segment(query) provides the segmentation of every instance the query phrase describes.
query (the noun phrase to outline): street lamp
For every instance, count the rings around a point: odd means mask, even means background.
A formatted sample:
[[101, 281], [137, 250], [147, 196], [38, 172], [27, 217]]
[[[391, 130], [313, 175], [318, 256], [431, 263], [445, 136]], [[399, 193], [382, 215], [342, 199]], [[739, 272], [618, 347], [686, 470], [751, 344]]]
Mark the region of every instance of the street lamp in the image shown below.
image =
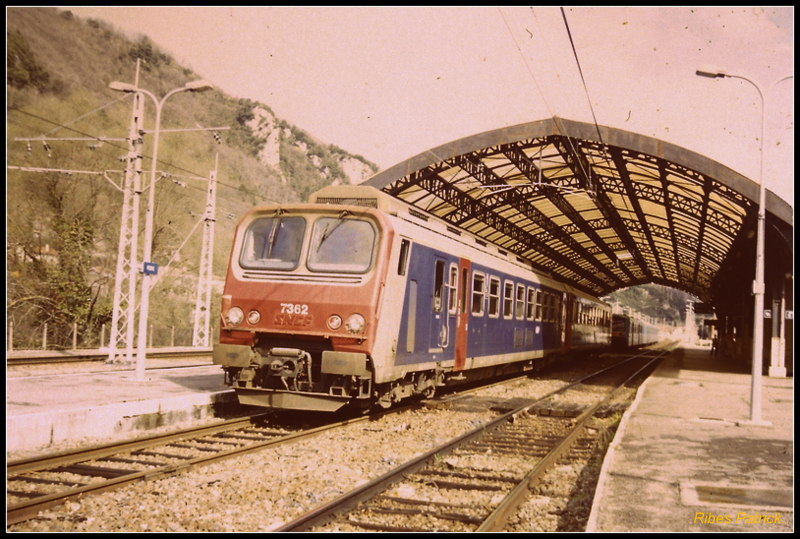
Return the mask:
[[[696, 75], [711, 78], [736, 78], [750, 83], [757, 90], [760, 100], [760, 106], [759, 171], [758, 180], [759, 190], [757, 224], [757, 236], [755, 276], [752, 287], [754, 298], [754, 309], [751, 393], [750, 422], [754, 424], [770, 424], [761, 420], [761, 381], [763, 365], [763, 312], [765, 285], [764, 280], [765, 222], [765, 195], [766, 191], [763, 179], [764, 150], [765, 112], [765, 99], [760, 87], [753, 81], [741, 75], [730, 74], [723, 70], [707, 67], [701, 67], [696, 70]], [[787, 76], [777, 81], [773, 85], [792, 77]]]
[[178, 93], [189, 91], [193, 92], [202, 91], [213, 88], [213, 85], [204, 80], [190, 81], [182, 87], [171, 90], [160, 100], [151, 92], [131, 84], [115, 81], [109, 84], [109, 89], [130, 93], [141, 93], [151, 98], [156, 108], [152, 162], [150, 178], [150, 186], [145, 224], [143, 259], [143, 270], [137, 346], [136, 380], [144, 380], [146, 350], [146, 342], [149, 307], [149, 298], [152, 276], [155, 272], [149, 269], [154, 267], [152, 263], [152, 250], [155, 192], [157, 158], [158, 154], [161, 114], [162, 108], [168, 98]]

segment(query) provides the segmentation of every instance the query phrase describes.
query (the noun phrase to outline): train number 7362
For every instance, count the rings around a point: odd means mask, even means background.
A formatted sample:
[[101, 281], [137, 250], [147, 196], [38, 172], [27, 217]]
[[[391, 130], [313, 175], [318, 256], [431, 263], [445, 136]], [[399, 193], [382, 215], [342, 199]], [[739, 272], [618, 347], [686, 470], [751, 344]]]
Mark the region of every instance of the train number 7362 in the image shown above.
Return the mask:
[[280, 306], [281, 306], [280, 311], [283, 314], [292, 314], [307, 315], [310, 307], [306, 304], [281, 303]]

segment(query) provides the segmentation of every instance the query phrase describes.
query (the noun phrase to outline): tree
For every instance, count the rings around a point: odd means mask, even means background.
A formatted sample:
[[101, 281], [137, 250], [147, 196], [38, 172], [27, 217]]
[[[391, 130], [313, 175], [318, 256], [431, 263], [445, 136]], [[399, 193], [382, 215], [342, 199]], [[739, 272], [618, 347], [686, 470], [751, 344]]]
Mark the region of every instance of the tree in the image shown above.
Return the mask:
[[43, 323], [48, 324], [48, 341], [58, 346], [67, 346], [71, 341], [73, 324], [77, 326], [78, 334], [96, 333], [100, 326], [110, 319], [110, 308], [98, 299], [109, 290], [107, 261], [95, 259], [96, 243], [101, 237], [97, 232], [104, 229], [103, 216], [97, 209], [102, 200], [99, 185], [89, 180], [75, 185], [78, 180], [51, 173], [23, 183], [15, 189], [25, 194], [17, 211], [8, 212], [9, 235], [14, 238], [6, 254], [9, 270], [8, 311], [21, 335], [35, 335]]

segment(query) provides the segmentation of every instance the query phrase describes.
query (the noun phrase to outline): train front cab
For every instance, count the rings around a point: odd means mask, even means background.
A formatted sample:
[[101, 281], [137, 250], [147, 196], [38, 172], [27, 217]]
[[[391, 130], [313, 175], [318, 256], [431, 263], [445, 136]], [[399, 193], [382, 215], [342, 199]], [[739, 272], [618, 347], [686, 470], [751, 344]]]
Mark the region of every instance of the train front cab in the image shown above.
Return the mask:
[[374, 368], [371, 358], [378, 331], [378, 310], [384, 292], [392, 230], [382, 213], [363, 208], [316, 205], [288, 205], [255, 210], [243, 218], [234, 240], [222, 302], [220, 342], [214, 346], [214, 363], [222, 365], [228, 383], [235, 388], [241, 403], [280, 409], [334, 411], [352, 402], [368, 403], [371, 399]]

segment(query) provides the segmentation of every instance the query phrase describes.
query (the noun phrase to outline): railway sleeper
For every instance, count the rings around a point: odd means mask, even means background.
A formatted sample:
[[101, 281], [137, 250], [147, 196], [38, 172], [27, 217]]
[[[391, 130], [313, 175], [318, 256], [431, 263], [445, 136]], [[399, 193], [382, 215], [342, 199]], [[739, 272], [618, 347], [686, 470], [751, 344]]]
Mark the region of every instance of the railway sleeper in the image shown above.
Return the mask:
[[185, 455], [180, 455], [169, 453], [145, 450], [141, 450], [130, 453], [133, 455], [151, 456], [155, 456], [173, 459], [188, 460], [192, 459], [193, 457]]
[[212, 448], [196, 446], [195, 445], [176, 443], [167, 444], [171, 447], [174, 447], [193, 450], [205, 452], [217, 452], [217, 450]]
[[24, 498], [33, 499], [42, 497], [47, 494], [39, 492], [33, 491], [35, 492], [20, 491], [9, 489], [7, 489], [7, 496], [13, 496], [19, 498]]
[[462, 513], [448, 512], [436, 512], [428, 510], [421, 510], [417, 508], [391, 508], [372, 506], [367, 506], [362, 510], [374, 513], [405, 515], [419, 515], [426, 516], [453, 521], [479, 525], [483, 522], [483, 519]]
[[486, 481], [505, 482], [515, 484], [519, 481], [513, 478], [490, 474], [472, 473], [467, 473], [449, 470], [435, 469], [427, 469], [416, 472], [417, 475], [428, 475], [442, 477], [452, 477], [466, 479], [476, 479]]
[[380, 502], [384, 502], [417, 506], [445, 507], [478, 511], [483, 509], [483, 505], [473, 504], [463, 504], [430, 500], [422, 500], [397, 496], [382, 494], [383, 495], [376, 496], [373, 501]]
[[32, 476], [18, 475], [7, 477], [7, 481], [21, 481], [31, 483], [35, 483], [57, 485], [64, 485], [73, 487], [85, 486], [85, 483], [75, 481], [59, 480]]
[[125, 463], [132, 464], [136, 464], [150, 466], [158, 466], [163, 464], [162, 462], [158, 462], [149, 460], [141, 459], [136, 459], [121, 457], [104, 457], [102, 461]]
[[439, 531], [467, 531], [475, 526], [475, 517], [471, 515], [465, 515], [448, 511], [435, 512], [430, 510], [408, 510], [394, 511], [390, 509], [386, 511], [377, 511], [368, 506], [352, 512], [347, 516], [347, 522], [353, 525], [367, 529], [388, 531], [405, 530], [414, 530], [422, 532]]
[[537, 457], [541, 457], [547, 454], [552, 447], [528, 447], [520, 445], [508, 446], [498, 446], [497, 444], [485, 443], [476, 443], [470, 448], [473, 454], [486, 456], [485, 455], [489, 454]]
[[348, 524], [368, 530], [400, 533], [407, 532], [415, 533], [422, 532], [428, 532], [432, 530], [424, 528], [416, 527], [395, 526], [391, 525], [359, 521], [352, 518], [348, 518]]
[[225, 438], [241, 440], [252, 441], [262, 441], [267, 440], [274, 437], [274, 435], [268, 435], [258, 436], [254, 435], [232, 434], [222, 434], [217, 437]]
[[506, 486], [465, 482], [451, 481], [440, 479], [434, 479], [420, 475], [416, 474], [410, 474], [405, 478], [409, 481], [420, 483], [426, 485], [432, 485], [439, 489], [473, 490], [478, 491], [501, 491], [506, 490]]
[[535, 415], [557, 417], [566, 417], [573, 418], [578, 416], [583, 412], [584, 408], [579, 405], [567, 403], [545, 403], [533, 407], [530, 411], [530, 413]]
[[94, 477], [102, 477], [107, 479], [111, 479], [122, 476], [137, 473], [138, 470], [118, 469], [80, 464], [74, 464], [76, 465], [64, 466], [56, 468], [49, 471], [61, 473], [73, 473], [79, 475]]

